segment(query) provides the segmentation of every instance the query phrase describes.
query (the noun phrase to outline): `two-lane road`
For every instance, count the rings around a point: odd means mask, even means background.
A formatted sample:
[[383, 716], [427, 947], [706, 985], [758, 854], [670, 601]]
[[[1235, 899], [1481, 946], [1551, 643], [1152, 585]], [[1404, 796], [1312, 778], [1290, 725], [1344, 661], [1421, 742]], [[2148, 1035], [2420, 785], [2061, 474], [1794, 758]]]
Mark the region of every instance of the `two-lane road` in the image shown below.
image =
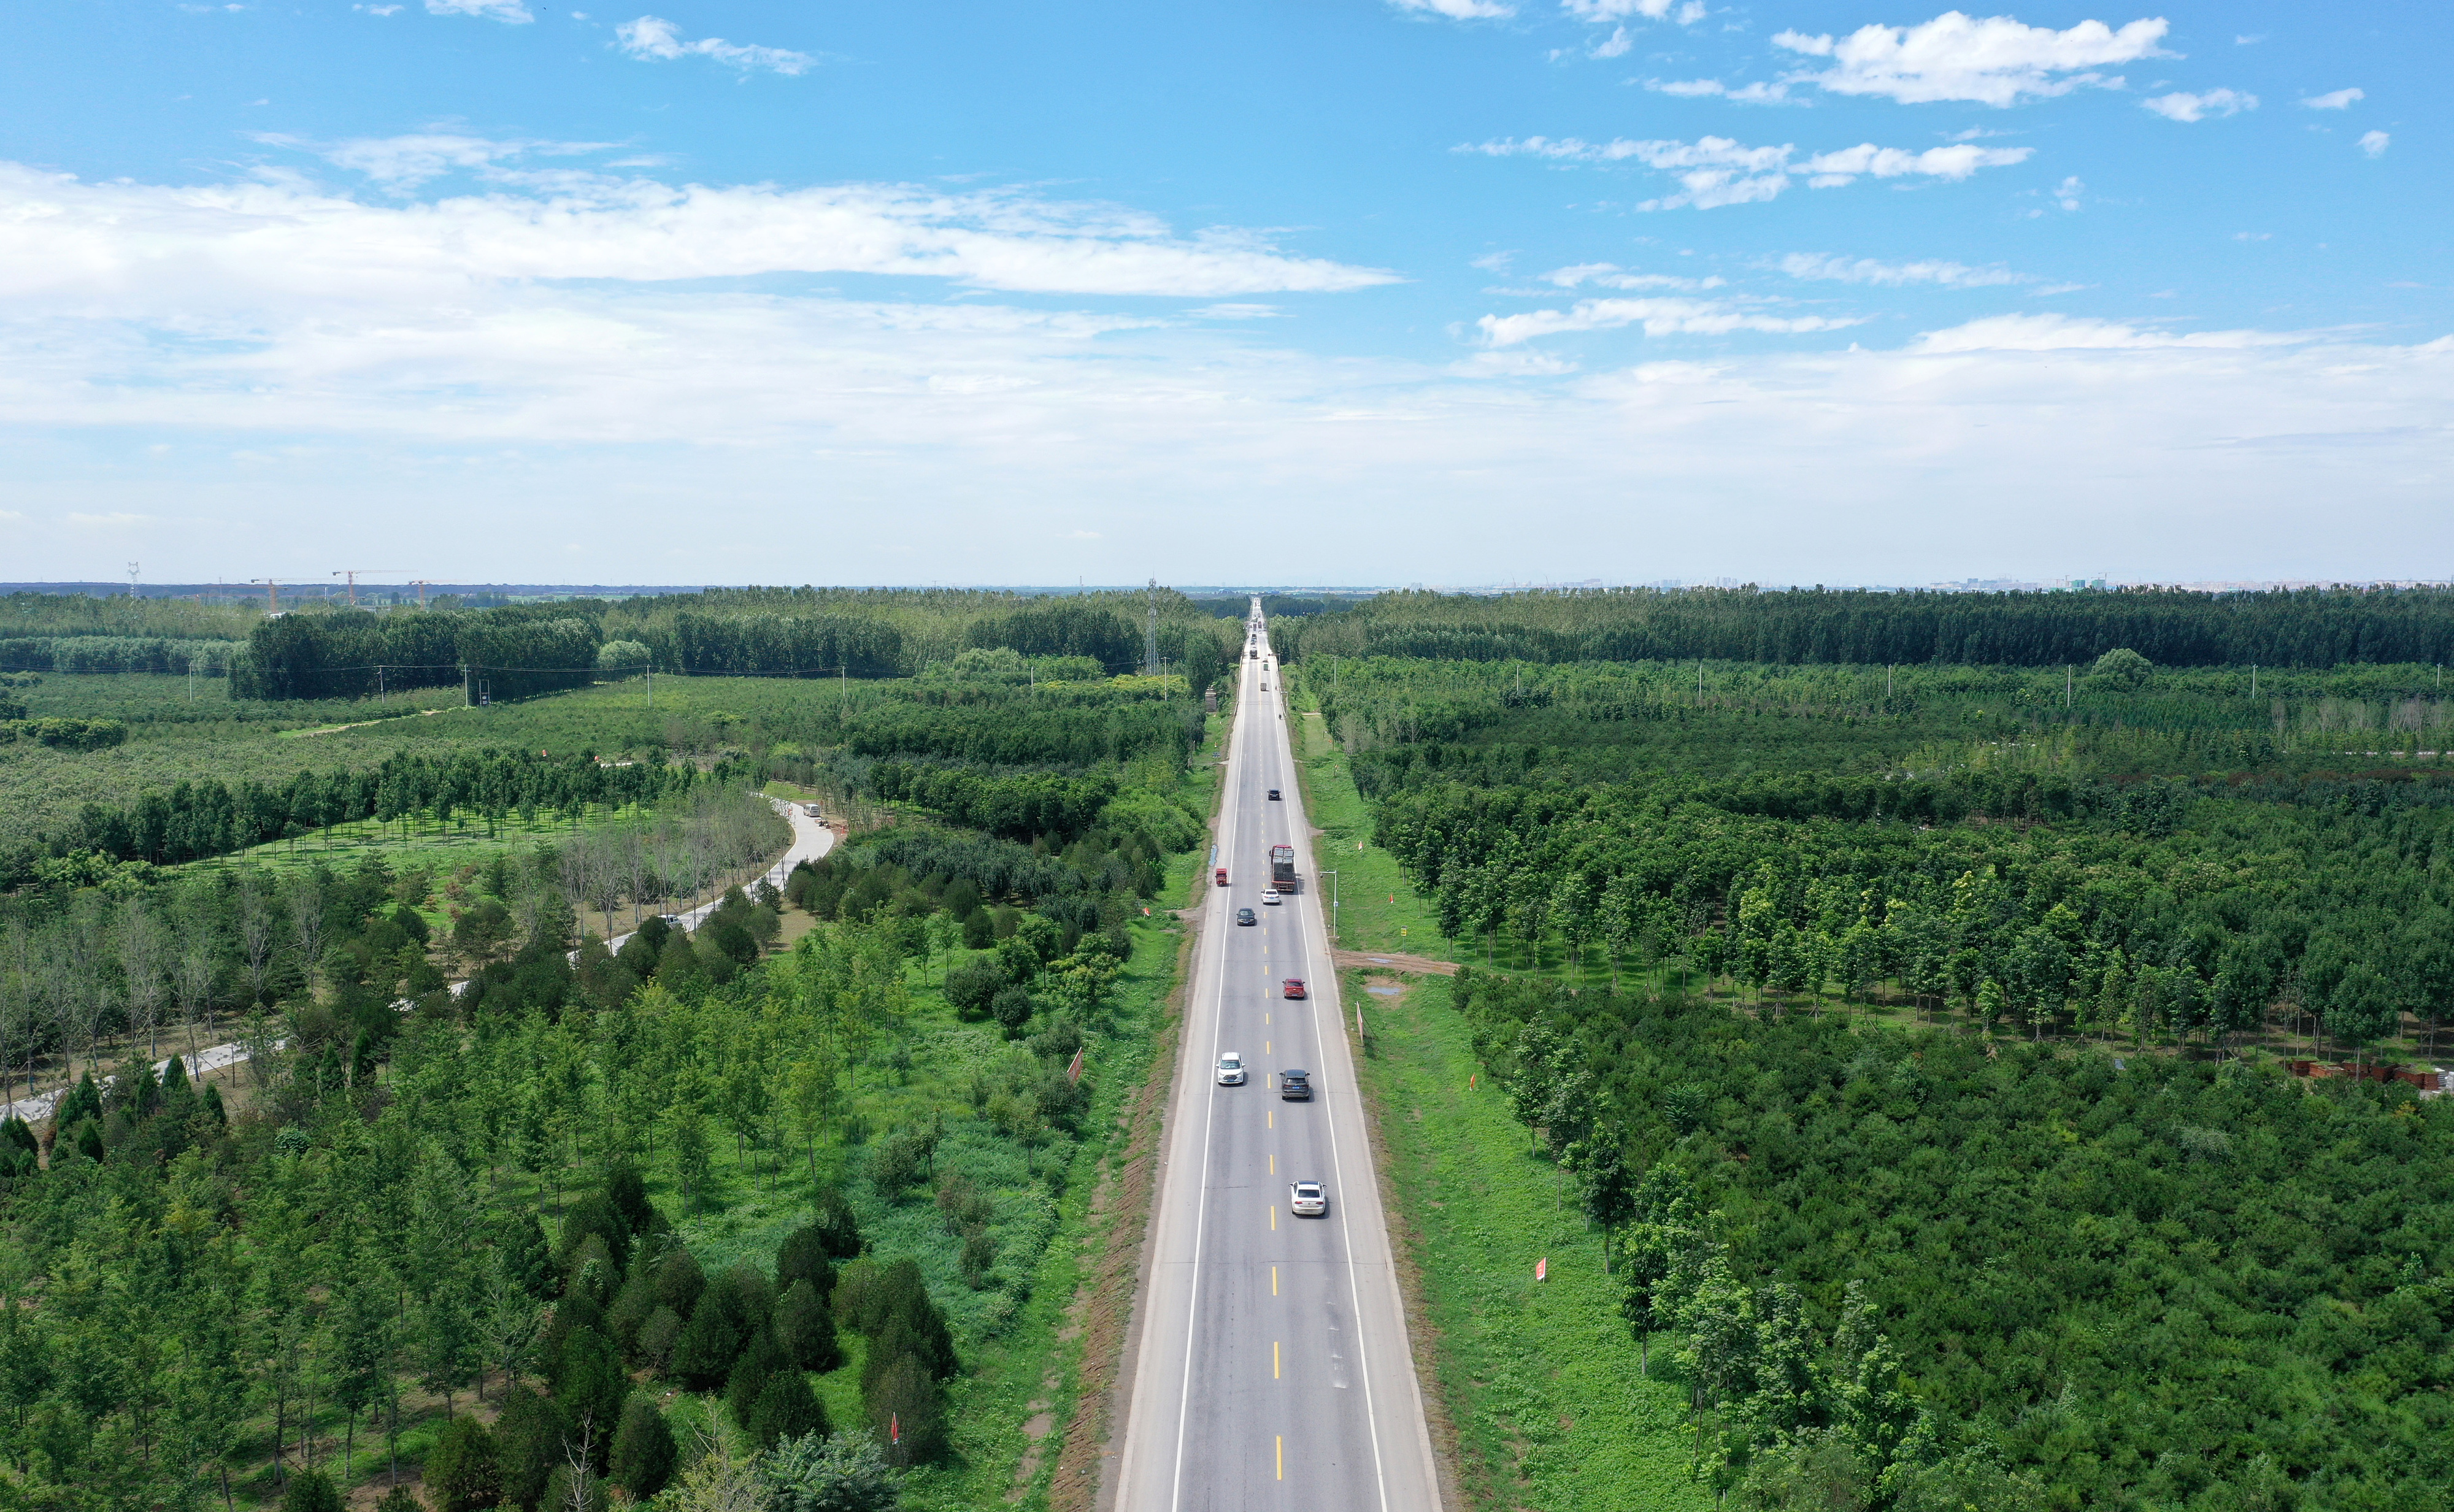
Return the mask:
[[[1115, 1505], [1122, 1512], [1219, 1512], [1246, 1508], [1433, 1512], [1438, 1486], [1321, 913], [1319, 883], [1297, 784], [1281, 686], [1255, 602], [1254, 657], [1243, 661], [1217, 852], [1232, 885], [1211, 888], [1164, 1145], [1165, 1155]], [[1276, 907], [1263, 904], [1271, 846], [1294, 846], [1301, 889]], [[1327, 1184], [1327, 1216], [1298, 1219], [1289, 1213], [1288, 1186], [1300, 1179]], [[1218, 1086], [1212, 1070], [1224, 1051], [1240, 1052], [1251, 1073], [1244, 1086]], [[1310, 1101], [1280, 1099], [1279, 1073], [1307, 1069], [1317, 1087]], [[1282, 996], [1285, 978], [1305, 979], [1312, 995], [1298, 1001]], [[1256, 925], [1235, 924], [1239, 908], [1254, 910]]]

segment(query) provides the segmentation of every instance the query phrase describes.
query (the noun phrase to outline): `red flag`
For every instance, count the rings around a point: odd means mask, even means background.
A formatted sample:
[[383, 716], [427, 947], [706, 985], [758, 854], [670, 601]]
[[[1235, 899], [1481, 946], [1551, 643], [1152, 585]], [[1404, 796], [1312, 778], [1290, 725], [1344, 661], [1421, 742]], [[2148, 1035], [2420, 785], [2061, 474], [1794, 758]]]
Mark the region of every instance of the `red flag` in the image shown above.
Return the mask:
[[899, 1416], [890, 1413], [890, 1443], [899, 1443]]
[[1546, 1280], [1547, 1271], [1547, 1256], [1538, 1260], [1536, 1275], [1537, 1282]]

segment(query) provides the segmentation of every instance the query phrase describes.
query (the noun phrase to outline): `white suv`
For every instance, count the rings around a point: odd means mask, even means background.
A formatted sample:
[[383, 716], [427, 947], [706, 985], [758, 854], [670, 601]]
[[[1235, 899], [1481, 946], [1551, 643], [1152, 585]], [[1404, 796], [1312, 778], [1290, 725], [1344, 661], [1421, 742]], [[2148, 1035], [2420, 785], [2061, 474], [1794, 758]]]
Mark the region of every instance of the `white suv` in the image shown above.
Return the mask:
[[1216, 1079], [1218, 1085], [1240, 1085], [1246, 1082], [1247, 1071], [1239, 1052], [1229, 1051], [1221, 1054], [1216, 1066]]

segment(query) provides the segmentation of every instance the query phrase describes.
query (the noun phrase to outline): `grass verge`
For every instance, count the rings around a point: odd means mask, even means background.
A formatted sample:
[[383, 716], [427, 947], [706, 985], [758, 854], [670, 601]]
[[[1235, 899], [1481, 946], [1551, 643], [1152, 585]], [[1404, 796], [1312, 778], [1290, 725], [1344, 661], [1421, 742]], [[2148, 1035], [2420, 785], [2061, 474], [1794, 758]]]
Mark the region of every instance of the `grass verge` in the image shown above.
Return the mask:
[[[1531, 1151], [1501, 1093], [1471, 1085], [1478, 1070], [1464, 1022], [1451, 1008], [1447, 979], [1349, 970], [1341, 981], [1372, 1005], [1378, 1027], [1360, 1069], [1389, 1192], [1396, 1194], [1393, 1241], [1412, 1263], [1418, 1366], [1455, 1432], [1453, 1476], [1466, 1508], [1579, 1512], [1701, 1512], [1711, 1494], [1688, 1476], [1683, 1387], [1642, 1372], [1638, 1345], [1619, 1320], [1617, 1280], [1603, 1272], [1601, 1240], [1564, 1199], [1556, 1168]], [[1547, 1261], [1547, 1280], [1536, 1280], [1537, 1261]]]

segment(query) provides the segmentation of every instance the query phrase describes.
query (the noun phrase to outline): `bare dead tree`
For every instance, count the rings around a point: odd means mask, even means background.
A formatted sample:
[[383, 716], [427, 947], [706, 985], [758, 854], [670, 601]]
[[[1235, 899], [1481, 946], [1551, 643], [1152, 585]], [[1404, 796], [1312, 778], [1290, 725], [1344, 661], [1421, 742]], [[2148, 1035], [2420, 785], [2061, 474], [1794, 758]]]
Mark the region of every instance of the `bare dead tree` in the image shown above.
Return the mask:
[[251, 1002], [261, 1003], [276, 936], [272, 913], [255, 873], [243, 873], [235, 896], [237, 935], [249, 975]]
[[149, 1059], [158, 1059], [158, 1029], [161, 1011], [170, 984], [170, 938], [158, 915], [151, 904], [132, 900], [121, 910], [117, 938], [119, 959], [126, 987], [131, 1035], [141, 1031], [147, 1038]]

